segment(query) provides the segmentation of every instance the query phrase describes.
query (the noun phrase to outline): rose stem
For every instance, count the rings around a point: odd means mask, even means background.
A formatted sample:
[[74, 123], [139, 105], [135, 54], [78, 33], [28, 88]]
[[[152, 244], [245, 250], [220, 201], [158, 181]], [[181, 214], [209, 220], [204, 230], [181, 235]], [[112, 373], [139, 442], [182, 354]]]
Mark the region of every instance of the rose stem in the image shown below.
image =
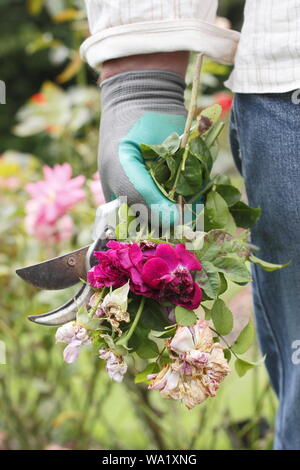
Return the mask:
[[[180, 174], [185, 168], [185, 164], [188, 154], [189, 147], [187, 146], [190, 132], [191, 125], [194, 118], [197, 106], [197, 97], [200, 80], [200, 75], [202, 66], [203, 58], [203, 53], [199, 53], [197, 56], [196, 61], [194, 72], [193, 80], [191, 97], [189, 109], [185, 126], [184, 132], [181, 140], [180, 147], [185, 149], [183, 156], [181, 165], [179, 167], [171, 193], [173, 195], [174, 195]], [[181, 213], [183, 209], [183, 200], [182, 196], [179, 196], [179, 203], [181, 207]]]
[[94, 308], [93, 306], [89, 312], [89, 316], [92, 318], [95, 313], [96, 312], [99, 305], [101, 301], [102, 301], [105, 294], [107, 290], [107, 289], [105, 286], [101, 291], [99, 297], [96, 302], [94, 306]]
[[127, 344], [135, 330], [136, 327], [139, 321], [144, 307], [145, 301], [145, 297], [142, 297], [139, 307], [133, 322], [128, 332], [124, 338], [120, 338], [122, 339], [116, 343], [119, 344], [123, 344], [121, 345]]

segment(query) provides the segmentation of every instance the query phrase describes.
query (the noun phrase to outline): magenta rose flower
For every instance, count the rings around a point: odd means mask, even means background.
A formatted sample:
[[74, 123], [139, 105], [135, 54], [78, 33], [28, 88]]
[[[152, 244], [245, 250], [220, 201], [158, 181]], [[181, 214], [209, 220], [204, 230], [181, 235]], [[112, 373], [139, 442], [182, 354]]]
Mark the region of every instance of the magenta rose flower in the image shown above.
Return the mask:
[[142, 272], [142, 279], [148, 286], [157, 291], [157, 298], [160, 300], [166, 300], [176, 305], [183, 306], [188, 309], [194, 309], [198, 307], [202, 299], [202, 292], [198, 284], [194, 282], [192, 275], [190, 271], [194, 271], [201, 270], [201, 264], [194, 255], [187, 250], [184, 244], [179, 244], [175, 247], [168, 244], [158, 244], [156, 251], [155, 256], [145, 262]]
[[185, 245], [181, 244], [174, 247], [168, 244], [155, 244], [151, 242], [131, 243], [124, 243], [110, 240], [107, 245], [109, 250], [105, 252], [94, 252], [99, 263], [88, 272], [88, 280], [91, 285], [97, 288], [107, 286], [120, 287], [130, 280], [130, 289], [136, 294], [152, 298], [159, 301], [168, 301], [176, 305], [180, 305], [190, 309], [198, 308], [202, 298], [202, 291], [194, 281], [191, 272], [201, 269], [201, 265], [195, 256], [187, 251]]

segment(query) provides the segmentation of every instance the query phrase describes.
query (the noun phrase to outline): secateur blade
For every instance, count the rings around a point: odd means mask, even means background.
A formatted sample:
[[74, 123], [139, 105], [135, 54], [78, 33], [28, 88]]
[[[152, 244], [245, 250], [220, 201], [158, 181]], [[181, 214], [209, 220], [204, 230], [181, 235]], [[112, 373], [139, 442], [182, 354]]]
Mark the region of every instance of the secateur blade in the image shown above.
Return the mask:
[[86, 269], [86, 257], [89, 247], [89, 246], [80, 249], [55, 258], [16, 270], [16, 273], [24, 280], [41, 289], [54, 290], [64, 289], [74, 285], [79, 282], [80, 278], [86, 279], [87, 270]]
[[[75, 284], [80, 281], [80, 278], [86, 279], [88, 270], [98, 262], [93, 255], [94, 251], [107, 251], [107, 243], [111, 237], [107, 238], [102, 237], [89, 246], [68, 254], [31, 266], [17, 270], [17, 274], [25, 280], [38, 287], [43, 287], [47, 289], [61, 289]], [[32, 321], [39, 324], [51, 326], [64, 324], [75, 319], [78, 311], [82, 305], [87, 304], [94, 290], [89, 285], [85, 284], [79, 290], [76, 295], [62, 306], [52, 311], [37, 315], [27, 317]], [[68, 264], [69, 259], [75, 259], [73, 266]], [[63, 279], [66, 275], [67, 280]]]

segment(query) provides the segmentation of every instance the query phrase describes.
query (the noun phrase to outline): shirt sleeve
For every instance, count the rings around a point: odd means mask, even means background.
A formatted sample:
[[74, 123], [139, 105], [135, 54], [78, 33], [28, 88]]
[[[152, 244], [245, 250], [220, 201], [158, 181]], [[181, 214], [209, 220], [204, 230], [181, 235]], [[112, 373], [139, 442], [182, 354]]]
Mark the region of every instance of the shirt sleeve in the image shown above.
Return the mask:
[[80, 52], [83, 59], [88, 62], [91, 67], [96, 68], [103, 62], [110, 59], [145, 53], [166, 52], [183, 50], [201, 52], [220, 62], [227, 64], [233, 64], [239, 37], [238, 32], [221, 28], [214, 25], [218, 0], [85, 0], [90, 31], [91, 35], [81, 45]]

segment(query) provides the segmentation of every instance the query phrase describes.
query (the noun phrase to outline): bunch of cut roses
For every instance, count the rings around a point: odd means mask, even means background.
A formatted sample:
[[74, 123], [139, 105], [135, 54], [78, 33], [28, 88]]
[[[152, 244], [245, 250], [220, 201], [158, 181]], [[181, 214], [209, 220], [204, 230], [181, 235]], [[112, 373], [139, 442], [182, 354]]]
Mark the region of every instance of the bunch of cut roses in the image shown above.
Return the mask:
[[67, 363], [75, 362], [82, 348], [89, 346], [95, 350], [101, 360], [105, 361], [106, 371], [113, 380], [121, 382], [128, 369], [135, 374], [135, 383], [145, 382], [149, 389], [159, 390], [162, 396], [182, 401], [189, 409], [209, 398], [215, 396], [220, 384], [230, 371], [229, 362], [234, 356], [236, 370], [240, 376], [259, 363], [250, 362], [241, 356], [251, 347], [254, 337], [254, 330], [251, 320], [231, 345], [226, 338], [234, 326], [233, 315], [222, 297], [230, 282], [246, 283], [251, 281], [248, 264], [255, 261], [268, 270], [280, 269], [281, 265], [273, 265], [253, 256], [246, 231], [235, 237], [221, 230], [215, 229], [208, 232], [195, 233], [192, 241], [188, 229], [182, 232], [189, 235], [189, 240], [183, 238], [179, 243], [174, 240], [154, 241], [151, 236], [135, 241], [108, 241], [107, 250], [93, 253], [99, 262], [88, 272], [88, 282], [95, 290], [87, 306], [81, 307], [74, 322], [67, 323], [57, 330], [56, 341], [66, 343], [64, 358]]
[[[93, 346], [101, 360], [105, 362], [106, 371], [113, 380], [121, 382], [127, 372], [134, 373], [136, 383], [146, 382], [149, 389], [159, 390], [163, 397], [182, 401], [187, 407], [191, 408], [216, 394], [220, 384], [230, 371], [229, 362], [235, 359], [235, 368], [240, 377], [262, 361], [250, 362], [243, 356], [252, 345], [254, 338], [254, 328], [251, 319], [233, 342], [229, 339], [235, 323], [232, 313], [224, 300], [224, 295], [231, 283], [244, 284], [251, 282], [249, 264], [254, 262], [270, 272], [283, 267], [263, 261], [252, 253], [248, 230], [257, 220], [260, 214], [260, 208], [252, 208], [242, 201], [240, 191], [232, 185], [229, 178], [211, 173], [217, 154], [217, 138], [224, 125], [218, 121], [222, 110], [217, 104], [201, 112], [194, 126], [190, 127], [183, 137], [173, 133], [159, 146], [141, 145], [141, 150], [152, 177], [164, 195], [171, 200], [181, 204], [201, 201], [204, 206], [204, 231], [196, 231], [198, 214], [193, 214], [189, 225], [181, 227], [180, 237], [170, 234], [158, 239], [153, 238], [153, 234], [140, 231], [135, 239], [110, 240], [107, 244], [107, 251], [94, 253], [98, 263], [88, 272], [88, 282], [94, 290], [88, 306], [81, 307], [75, 322], [68, 323], [57, 330], [56, 340], [67, 344], [63, 354], [66, 362], [73, 362], [83, 347]], [[128, 227], [132, 216], [129, 210], [121, 207], [119, 213], [120, 226], [116, 233], [124, 233], [124, 226]]]

